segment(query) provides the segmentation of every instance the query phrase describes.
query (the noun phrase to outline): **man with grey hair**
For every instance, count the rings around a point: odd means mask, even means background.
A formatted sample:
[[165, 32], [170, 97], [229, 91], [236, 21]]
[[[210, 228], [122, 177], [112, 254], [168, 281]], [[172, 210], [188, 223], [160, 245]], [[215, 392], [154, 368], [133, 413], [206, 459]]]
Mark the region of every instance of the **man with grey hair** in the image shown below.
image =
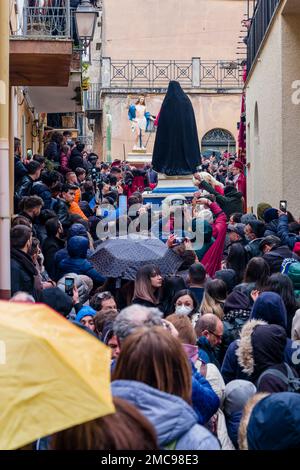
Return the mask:
[[220, 370], [220, 365], [216, 355], [215, 348], [221, 344], [224, 330], [223, 323], [215, 314], [203, 314], [197, 322], [195, 327], [195, 331], [198, 339], [197, 344], [199, 348], [199, 355], [200, 359], [207, 363], [214, 363]]
[[117, 317], [114, 323], [113, 328], [115, 334], [121, 342], [138, 328], [146, 327], [150, 328], [154, 326], [164, 326], [163, 320], [162, 318], [163, 314], [159, 309], [155, 308], [150, 308], [142, 306], [136, 304], [128, 307], [122, 310]]
[[29, 294], [25, 292], [19, 291], [18, 293], [17, 291], [9, 301], [10, 302], [22, 302], [31, 303], [35, 303], [35, 299]]

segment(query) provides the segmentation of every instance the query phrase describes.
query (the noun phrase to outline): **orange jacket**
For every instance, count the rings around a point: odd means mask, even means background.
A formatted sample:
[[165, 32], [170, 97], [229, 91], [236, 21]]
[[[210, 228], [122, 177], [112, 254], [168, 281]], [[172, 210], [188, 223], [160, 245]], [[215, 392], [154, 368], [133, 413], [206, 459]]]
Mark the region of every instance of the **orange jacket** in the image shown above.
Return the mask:
[[88, 220], [88, 219], [82, 211], [79, 206], [77, 202], [73, 201], [70, 206], [69, 209], [69, 213], [73, 214], [77, 214], [81, 216], [84, 220]]
[[79, 187], [77, 190], [76, 188], [74, 202], [76, 202], [78, 204], [81, 199], [81, 191]]

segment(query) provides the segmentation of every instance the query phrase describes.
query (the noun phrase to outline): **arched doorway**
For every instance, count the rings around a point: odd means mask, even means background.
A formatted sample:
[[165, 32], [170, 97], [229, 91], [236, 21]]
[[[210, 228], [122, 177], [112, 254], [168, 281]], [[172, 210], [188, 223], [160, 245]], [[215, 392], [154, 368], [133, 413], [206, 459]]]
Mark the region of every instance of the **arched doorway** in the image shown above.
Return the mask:
[[229, 148], [230, 153], [236, 153], [236, 143], [235, 139], [232, 134], [228, 131], [220, 128], [215, 128], [206, 133], [203, 138], [201, 144], [201, 153], [205, 156], [210, 156], [214, 151], [217, 155], [223, 152]]

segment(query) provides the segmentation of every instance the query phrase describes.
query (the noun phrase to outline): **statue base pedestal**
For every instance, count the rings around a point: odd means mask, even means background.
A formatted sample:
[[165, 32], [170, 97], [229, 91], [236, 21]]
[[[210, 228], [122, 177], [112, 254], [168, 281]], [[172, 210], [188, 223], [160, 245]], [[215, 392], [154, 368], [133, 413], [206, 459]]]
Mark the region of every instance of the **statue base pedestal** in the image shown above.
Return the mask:
[[194, 193], [198, 190], [193, 184], [193, 175], [177, 176], [168, 176], [158, 173], [158, 184], [154, 190], [150, 192], [143, 192], [143, 198], [145, 203], [151, 203], [160, 205], [164, 198], [168, 196], [175, 195], [179, 195], [184, 196], [189, 202], [193, 199]]
[[148, 164], [152, 162], [152, 153], [147, 153], [147, 151], [145, 150], [136, 150], [129, 153], [128, 153], [127, 157], [127, 161], [130, 163], [134, 164], [143, 165]]

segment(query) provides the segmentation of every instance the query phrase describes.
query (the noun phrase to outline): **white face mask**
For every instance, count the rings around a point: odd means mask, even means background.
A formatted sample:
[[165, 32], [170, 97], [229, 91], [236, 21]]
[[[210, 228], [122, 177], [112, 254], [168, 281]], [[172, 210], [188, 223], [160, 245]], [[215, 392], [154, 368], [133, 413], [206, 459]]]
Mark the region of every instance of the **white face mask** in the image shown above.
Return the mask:
[[183, 305], [179, 305], [181, 306], [176, 306], [175, 314], [176, 312], [176, 314], [185, 315], [189, 315], [192, 311], [193, 309], [190, 307]]

